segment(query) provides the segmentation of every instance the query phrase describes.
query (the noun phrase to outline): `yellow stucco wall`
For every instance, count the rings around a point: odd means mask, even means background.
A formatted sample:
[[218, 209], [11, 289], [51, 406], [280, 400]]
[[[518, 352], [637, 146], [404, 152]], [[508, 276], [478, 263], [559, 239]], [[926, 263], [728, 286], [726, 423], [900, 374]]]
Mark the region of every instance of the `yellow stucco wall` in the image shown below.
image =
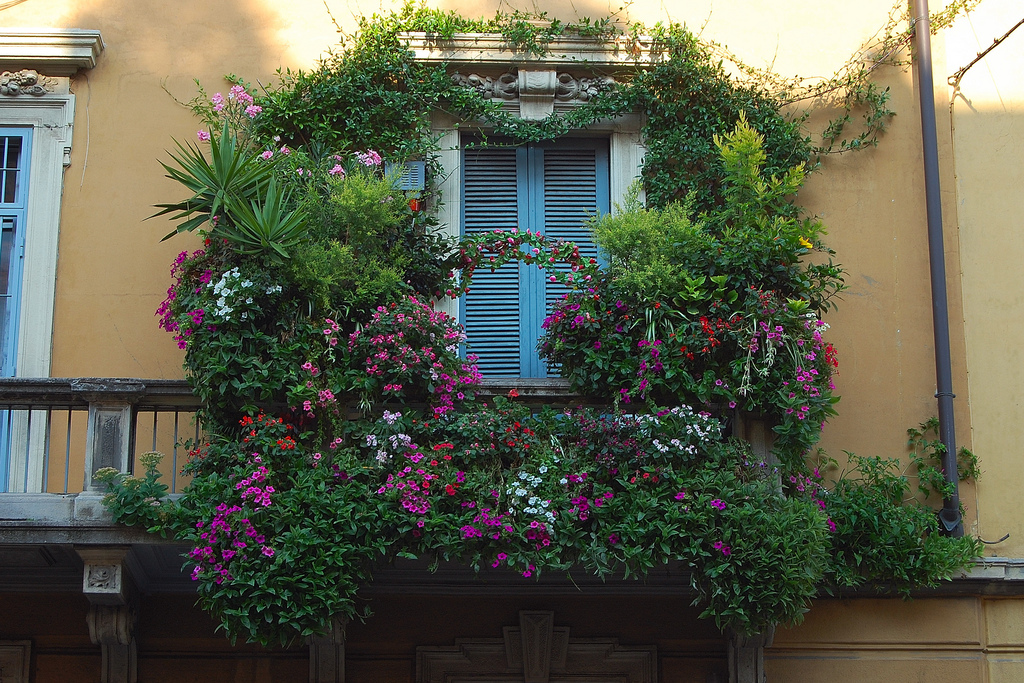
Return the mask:
[[836, 680], [856, 681], [860, 683], [888, 683], [896, 681], [926, 681], [932, 683], [975, 681], [991, 683], [1007, 683], [1024, 680], [1024, 600], [997, 598], [946, 597], [917, 599], [909, 602], [889, 599], [818, 600], [801, 627], [778, 630], [773, 646], [766, 651], [766, 667], [770, 681], [801, 681], [805, 683], [830, 683]]
[[[1009, 541], [989, 549], [996, 555], [1024, 555], [1024, 516], [1016, 502], [1024, 483], [1020, 462], [1024, 446], [1021, 391], [1022, 375], [1021, 333], [1024, 328], [1024, 232], [1022, 222], [1024, 214], [1024, 80], [1024, 27], [1016, 31], [965, 74], [951, 103], [953, 139], [956, 147], [956, 202], [960, 224], [964, 307], [974, 448], [983, 459], [984, 476], [977, 482], [980, 501], [979, 531], [983, 537], [994, 541], [1009, 533]], [[1021, 5], [1013, 0], [988, 0], [969, 17], [947, 33], [950, 74], [961, 68], [1021, 19]]]

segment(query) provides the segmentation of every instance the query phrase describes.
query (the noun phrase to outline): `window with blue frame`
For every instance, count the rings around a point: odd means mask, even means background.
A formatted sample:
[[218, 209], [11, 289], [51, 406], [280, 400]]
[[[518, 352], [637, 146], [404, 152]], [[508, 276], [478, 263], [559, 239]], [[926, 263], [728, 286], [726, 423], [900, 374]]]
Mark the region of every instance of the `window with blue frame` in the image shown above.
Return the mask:
[[24, 229], [27, 204], [28, 161], [30, 157], [30, 129], [0, 128], [0, 234], [0, 355], [0, 376], [10, 377], [15, 375], [22, 274], [24, 254]]
[[[16, 373], [16, 362], [24, 249], [24, 230], [27, 205], [28, 161], [30, 157], [31, 131], [26, 129], [0, 127], [0, 377], [13, 377]], [[0, 493], [8, 490], [12, 428], [12, 413], [0, 410]]]
[[[576, 242], [583, 256], [596, 258], [597, 250], [586, 219], [609, 210], [609, 151], [606, 139], [576, 138], [514, 146], [490, 137], [485, 141], [467, 136], [462, 149], [462, 229], [466, 235], [495, 230], [539, 231], [550, 238]], [[567, 291], [564, 285], [549, 282], [537, 267], [511, 262], [492, 273], [481, 268], [475, 275], [471, 292], [461, 298], [461, 320], [466, 329], [469, 352], [479, 355], [478, 365], [484, 377], [544, 378], [557, 373], [546, 367], [536, 351], [542, 323], [551, 305]]]

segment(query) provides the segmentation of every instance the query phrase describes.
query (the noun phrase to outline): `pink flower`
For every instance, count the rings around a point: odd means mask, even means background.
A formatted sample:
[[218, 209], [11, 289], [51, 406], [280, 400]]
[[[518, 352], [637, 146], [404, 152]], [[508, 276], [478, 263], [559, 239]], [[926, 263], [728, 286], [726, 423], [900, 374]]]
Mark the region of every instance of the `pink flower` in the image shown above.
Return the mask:
[[262, 112], [262, 106], [251, 104], [245, 108], [245, 114], [251, 118], [255, 118], [258, 114]]
[[273, 549], [268, 546], [263, 546], [262, 549], [262, 554], [268, 557], [273, 557], [275, 553]]
[[275, 153], [271, 150], [266, 150], [261, 154], [261, 158], [264, 160], [268, 160], [272, 158], [274, 154]]
[[197, 137], [200, 142], [208, 142], [211, 138], [211, 134], [207, 131], [201, 130], [197, 132]]
[[344, 169], [341, 164], [337, 164], [328, 171], [329, 175], [338, 175], [343, 178], [345, 177], [345, 173]]
[[357, 160], [364, 165], [369, 167], [378, 166], [382, 163], [382, 158], [375, 150], [368, 150], [356, 154]]

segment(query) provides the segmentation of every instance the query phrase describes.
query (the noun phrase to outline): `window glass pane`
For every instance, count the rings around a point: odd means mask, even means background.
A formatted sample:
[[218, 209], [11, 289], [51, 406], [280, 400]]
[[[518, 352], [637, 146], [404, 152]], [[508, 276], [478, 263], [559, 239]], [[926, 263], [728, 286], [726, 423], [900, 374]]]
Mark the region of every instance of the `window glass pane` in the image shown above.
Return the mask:
[[18, 198], [17, 193], [23, 141], [21, 136], [0, 136], [0, 203], [14, 204]]

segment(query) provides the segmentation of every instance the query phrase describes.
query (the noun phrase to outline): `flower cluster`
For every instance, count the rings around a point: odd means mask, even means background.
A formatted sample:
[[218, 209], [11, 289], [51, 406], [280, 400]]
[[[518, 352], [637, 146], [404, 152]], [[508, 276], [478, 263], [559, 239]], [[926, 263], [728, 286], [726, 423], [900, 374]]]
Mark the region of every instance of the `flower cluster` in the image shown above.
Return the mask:
[[448, 297], [470, 292], [474, 273], [481, 268], [493, 271], [505, 264], [514, 261], [536, 266], [545, 271], [549, 281], [570, 285], [590, 282], [600, 275], [600, 270], [596, 259], [581, 256], [578, 246], [571, 242], [549, 239], [539, 232], [513, 230], [506, 231], [501, 229], [466, 237], [460, 246], [458, 256], [461, 291], [447, 290]]
[[466, 339], [463, 330], [451, 317], [412, 297], [407, 297], [403, 301], [379, 308], [363, 329], [351, 334], [348, 341], [348, 352], [357, 362], [361, 361], [364, 375], [356, 380], [356, 385], [362, 392], [364, 400], [426, 399], [430, 402], [435, 416], [443, 415], [453, 410], [456, 404], [464, 401], [481, 378], [471, 357], [465, 360], [459, 357], [459, 345]]

